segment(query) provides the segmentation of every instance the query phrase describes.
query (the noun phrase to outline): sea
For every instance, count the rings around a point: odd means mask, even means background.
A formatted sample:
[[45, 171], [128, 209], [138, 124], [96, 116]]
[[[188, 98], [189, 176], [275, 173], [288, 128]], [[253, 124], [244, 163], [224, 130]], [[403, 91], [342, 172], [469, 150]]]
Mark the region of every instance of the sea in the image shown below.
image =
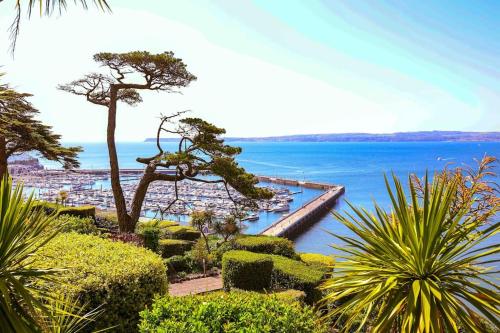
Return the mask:
[[[427, 171], [430, 175], [446, 167], [473, 166], [485, 155], [500, 157], [500, 142], [230, 142], [230, 144], [242, 147], [243, 151], [237, 158], [240, 165], [255, 174], [309, 181], [323, 182], [345, 186], [346, 192], [333, 209], [340, 211], [349, 211], [347, 203], [373, 211], [374, 202], [386, 209], [390, 210], [390, 203], [383, 176], [395, 174], [406, 182], [411, 173], [423, 177]], [[341, 235], [351, 235], [350, 231], [335, 219], [331, 213], [327, 213], [315, 224], [294, 241], [299, 252], [313, 252], [332, 254], [336, 252], [329, 245], [340, 243], [331, 233]], [[143, 167], [134, 159], [155, 155], [155, 144], [146, 142], [119, 142], [117, 146], [121, 168], [138, 168]], [[82, 146], [84, 150], [79, 157], [82, 169], [109, 169], [106, 143], [64, 143]], [[263, 213], [257, 222], [247, 222], [246, 233], [257, 233], [280, 217]], [[318, 190], [303, 190], [291, 188], [296, 193], [291, 208], [296, 209], [319, 194]], [[174, 143], [164, 142], [164, 149], [174, 149]], [[46, 166], [60, 168], [58, 164], [42, 161]], [[498, 242], [500, 238], [496, 237], [489, 242]]]

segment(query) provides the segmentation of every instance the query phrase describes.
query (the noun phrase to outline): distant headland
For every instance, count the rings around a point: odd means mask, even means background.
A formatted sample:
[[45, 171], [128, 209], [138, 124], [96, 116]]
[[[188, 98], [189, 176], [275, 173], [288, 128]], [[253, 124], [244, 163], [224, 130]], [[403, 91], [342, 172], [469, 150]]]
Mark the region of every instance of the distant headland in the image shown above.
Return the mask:
[[[400, 132], [385, 134], [355, 133], [310, 134], [261, 137], [228, 137], [224, 139], [227, 141], [264, 142], [430, 142], [434, 141], [441, 142], [445, 141], [458, 142], [500, 142], [500, 132], [473, 132], [451, 131], [420, 131], [418, 132]], [[161, 141], [178, 141], [174, 138], [162, 138]], [[157, 138], [147, 138], [145, 142], [154, 142]]]

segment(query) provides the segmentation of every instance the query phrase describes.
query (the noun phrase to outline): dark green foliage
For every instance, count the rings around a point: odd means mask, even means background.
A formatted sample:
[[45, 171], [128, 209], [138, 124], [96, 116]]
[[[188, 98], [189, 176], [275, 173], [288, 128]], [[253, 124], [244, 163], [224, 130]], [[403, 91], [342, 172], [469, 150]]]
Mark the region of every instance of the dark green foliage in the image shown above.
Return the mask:
[[148, 226], [141, 228], [140, 234], [142, 237], [144, 242], [144, 246], [154, 252], [158, 251], [160, 235], [160, 230], [158, 227], [152, 226]]
[[186, 254], [187, 255], [175, 255], [169, 258], [165, 259], [165, 264], [167, 265], [169, 273], [170, 272], [190, 272], [194, 271], [197, 266], [196, 262], [194, 260], [190, 255]]
[[288, 257], [292, 258], [296, 256], [294, 249], [293, 243], [289, 240], [285, 238], [281, 237], [265, 236], [252, 236], [242, 236], [236, 239], [234, 243], [235, 248], [248, 251], [262, 253], [279, 255]]
[[[167, 290], [166, 270], [161, 258], [145, 249], [119, 242], [112, 241], [89, 235], [81, 235], [74, 233], [66, 233], [57, 237], [45, 246], [36, 258], [36, 263], [41, 267], [62, 267], [67, 269], [62, 277], [64, 284], [59, 290], [77, 297], [82, 304], [88, 303], [88, 308], [92, 309], [103, 305], [104, 312], [96, 323], [96, 329], [118, 325], [112, 332], [132, 332], [136, 330], [139, 318], [138, 313], [151, 303], [154, 294], [164, 294]], [[52, 285], [41, 285], [51, 289]]]
[[228, 290], [232, 288], [236, 288], [246, 290], [258, 290], [269, 289], [271, 286], [271, 273], [273, 269], [273, 264], [272, 259], [260, 254], [258, 254], [246, 251], [239, 251], [235, 250], [224, 254], [222, 264], [224, 289]]
[[193, 245], [193, 243], [189, 241], [174, 239], [160, 239], [158, 245], [159, 249], [159, 253], [165, 258], [167, 258], [176, 255], [183, 255], [186, 251], [190, 250]]
[[92, 218], [88, 217], [84, 218], [65, 214], [66, 215], [60, 215], [55, 221], [55, 223], [61, 226], [61, 232], [75, 232], [81, 234], [89, 234], [98, 235], [99, 231]]
[[[256, 253], [245, 251], [236, 250], [227, 252], [223, 257], [223, 271], [224, 287], [227, 289], [234, 287], [246, 290], [259, 290], [253, 285], [260, 286], [261, 284], [260, 279], [267, 278], [267, 272], [262, 272], [260, 267], [247, 265], [247, 262], [260, 262], [260, 260], [271, 260], [272, 264], [271, 283], [269, 287], [274, 290], [279, 289], [295, 289], [304, 291], [306, 294], [306, 302], [311, 303], [319, 299], [321, 295], [317, 288], [324, 276], [326, 272], [314, 268], [300, 261], [281, 256]], [[237, 282], [232, 282], [238, 278]]]
[[171, 238], [174, 239], [179, 239], [183, 240], [194, 241], [200, 238], [201, 234], [199, 231], [192, 227], [186, 226], [173, 226], [165, 228], [166, 235]]
[[268, 255], [272, 260], [274, 265], [273, 269], [271, 282], [274, 289], [292, 289], [301, 290], [306, 293], [306, 302], [311, 304], [321, 298], [321, 293], [317, 288], [322, 281], [326, 273], [302, 262], [284, 257], [275, 255]]
[[75, 206], [77, 207], [69, 206], [63, 206], [58, 204], [46, 202], [38, 201], [35, 206], [40, 208], [44, 210], [48, 214], [55, 214], [56, 216], [67, 215], [75, 216], [80, 217], [90, 217], [94, 219], [96, 214], [96, 210], [95, 206]]
[[205, 295], [157, 298], [151, 308], [141, 312], [141, 322], [138, 329], [142, 333], [164, 332], [187, 333], [257, 332], [282, 333], [320, 333], [327, 332], [325, 326], [318, 321], [317, 315], [310, 307], [304, 306], [297, 302], [285, 302], [274, 296], [250, 292], [240, 292], [222, 293], [218, 292]]

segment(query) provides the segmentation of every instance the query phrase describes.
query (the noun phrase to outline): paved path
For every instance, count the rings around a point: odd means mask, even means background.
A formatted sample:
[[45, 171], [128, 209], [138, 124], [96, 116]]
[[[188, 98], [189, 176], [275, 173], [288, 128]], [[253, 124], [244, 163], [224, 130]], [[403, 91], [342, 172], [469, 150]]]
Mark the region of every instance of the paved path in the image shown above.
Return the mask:
[[219, 290], [223, 288], [222, 279], [219, 275], [218, 277], [209, 277], [191, 280], [178, 283], [170, 284], [169, 287], [169, 294], [173, 296], [181, 296], [193, 294], [197, 294], [212, 291]]

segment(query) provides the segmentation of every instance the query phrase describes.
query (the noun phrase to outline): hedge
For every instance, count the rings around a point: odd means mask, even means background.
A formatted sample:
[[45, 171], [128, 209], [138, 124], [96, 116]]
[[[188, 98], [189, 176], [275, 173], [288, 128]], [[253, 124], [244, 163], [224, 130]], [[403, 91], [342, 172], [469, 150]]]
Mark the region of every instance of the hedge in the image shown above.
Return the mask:
[[46, 211], [49, 214], [55, 213], [56, 216], [64, 215], [68, 215], [82, 217], [90, 217], [94, 219], [96, 214], [96, 210], [95, 206], [64, 206], [57, 204], [43, 201], [39, 201], [33, 206], [40, 207]]
[[55, 224], [62, 225], [61, 232], [75, 232], [81, 234], [91, 234], [98, 235], [99, 231], [92, 218], [88, 217], [83, 218], [75, 216], [67, 215], [61, 215], [55, 220]]
[[320, 298], [321, 294], [317, 288], [325, 275], [325, 272], [310, 266], [302, 262], [285, 257], [276, 255], [270, 255], [237, 250], [224, 253], [223, 260], [222, 270], [224, 286], [226, 290], [234, 287], [246, 290], [257, 290], [268, 287], [259, 282], [262, 279], [268, 279], [267, 272], [262, 267], [257, 265], [252, 266], [246, 262], [252, 263], [267, 259], [272, 261], [270, 289], [295, 289], [304, 291], [306, 294], [306, 303], [312, 303]]
[[306, 295], [304, 291], [292, 289], [287, 289], [289, 290], [285, 290], [272, 293], [279, 299], [283, 301], [290, 302], [304, 302], [306, 298]]
[[296, 302], [289, 303], [281, 300], [274, 296], [250, 292], [240, 292], [222, 293], [218, 292], [204, 295], [195, 295], [180, 297], [173, 297], [169, 296], [155, 299], [152, 308], [141, 312], [141, 321], [139, 327], [140, 333], [166, 332], [189, 333], [253, 332], [300, 333], [323, 333], [328, 332], [324, 324], [320, 323], [316, 313], [313, 309]]
[[271, 279], [272, 286], [276, 289], [295, 289], [304, 291], [306, 294], [306, 302], [311, 304], [321, 298], [321, 293], [317, 288], [325, 276], [325, 272], [308, 265], [302, 262], [284, 257], [275, 255], [267, 255], [272, 258], [274, 264]]
[[172, 226], [164, 229], [168, 237], [172, 238], [173, 239], [179, 239], [191, 241], [197, 240], [202, 235], [199, 231], [192, 227], [188, 226]]
[[169, 272], [173, 271], [174, 272], [192, 272], [194, 267], [197, 265], [193, 258], [189, 255], [188, 254], [184, 255], [175, 255], [166, 259], [165, 258], [165, 263], [168, 268]]
[[[68, 268], [63, 273], [62, 278], [64, 283], [61, 290], [78, 298], [82, 304], [88, 303], [88, 309], [103, 306], [104, 312], [96, 322], [95, 327], [88, 327], [94, 330], [118, 325], [111, 331], [116, 332], [136, 332], [139, 319], [138, 313], [151, 303], [155, 294], [163, 294], [167, 292], [166, 270], [161, 257], [145, 249], [122, 243], [100, 238], [96, 236], [68, 233], [59, 235], [42, 248], [35, 258], [38, 266], [50, 268]], [[52, 288], [48, 281], [40, 287]]]
[[193, 243], [189, 241], [174, 239], [160, 239], [159, 242], [159, 252], [161, 253], [162, 257], [167, 258], [176, 255], [183, 255], [186, 251], [190, 250], [193, 245]]
[[300, 256], [301, 261], [305, 263], [318, 269], [320, 269], [326, 272], [332, 271], [335, 263], [335, 259], [331, 256], [315, 253], [301, 253]]
[[236, 249], [244, 250], [252, 252], [280, 255], [292, 258], [296, 256], [294, 249], [293, 243], [289, 240], [285, 238], [280, 237], [268, 236], [244, 236], [240, 237], [235, 240], [234, 245]]
[[222, 272], [224, 289], [229, 290], [232, 288], [236, 288], [246, 290], [258, 290], [269, 289], [271, 286], [271, 275], [273, 268], [273, 261], [265, 255], [244, 251], [233, 250], [225, 253], [222, 262]]

